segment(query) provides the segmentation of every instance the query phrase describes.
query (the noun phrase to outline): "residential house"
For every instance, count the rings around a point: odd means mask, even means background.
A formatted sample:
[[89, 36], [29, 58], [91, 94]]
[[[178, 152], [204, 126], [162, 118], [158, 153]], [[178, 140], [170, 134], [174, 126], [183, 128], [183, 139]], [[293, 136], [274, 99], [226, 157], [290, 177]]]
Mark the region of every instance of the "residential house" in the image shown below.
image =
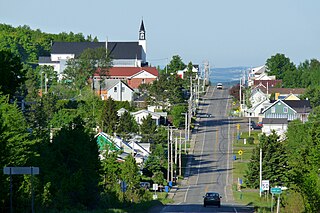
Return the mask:
[[167, 115], [167, 113], [165, 112], [154, 112], [146, 110], [140, 110], [136, 112], [131, 112], [131, 114], [135, 119], [138, 124], [142, 124], [142, 119], [145, 119], [149, 114], [151, 115], [153, 120], [155, 120], [156, 125], [160, 125], [162, 123], [166, 123]]
[[275, 80], [277, 79], [271, 80], [272, 79], [268, 80], [255, 79], [254, 82], [253, 88], [254, 87], [263, 85], [265, 88], [269, 88], [278, 87], [278, 88], [282, 87], [282, 81], [281, 79]]
[[266, 66], [264, 65], [261, 66], [253, 68], [249, 71], [248, 78], [248, 86], [253, 86], [254, 84], [254, 80], [258, 78], [261, 75], [265, 73], [266, 73]]
[[[192, 71], [196, 77], [196, 80], [200, 74], [199, 65], [193, 65], [192, 70]], [[182, 70], [178, 70], [177, 73], [178, 76], [183, 79], [185, 78], [185, 74], [188, 70], [188, 67], [186, 67], [186, 68]]]
[[297, 119], [302, 120], [300, 121], [305, 122], [308, 120], [308, 116], [311, 111], [311, 107], [310, 102], [309, 100], [283, 100], [279, 99], [272, 104], [261, 113], [263, 113], [265, 118], [285, 118], [289, 121], [291, 121]]
[[96, 94], [100, 95], [103, 101], [110, 97], [116, 101], [125, 101], [132, 102], [134, 98], [134, 92], [132, 88], [131, 88], [125, 83], [121, 80], [117, 79], [105, 79], [99, 80], [95, 79], [94, 82], [94, 87]]
[[262, 121], [263, 126], [262, 127], [262, 133], [266, 133], [264, 134], [269, 135], [270, 135], [274, 130], [278, 136], [279, 135], [281, 139], [284, 139], [286, 131], [287, 131], [288, 125], [288, 120], [285, 118], [263, 118]]
[[264, 109], [268, 108], [271, 104], [269, 100], [270, 99], [262, 99], [261, 101], [256, 103], [250, 108], [244, 110], [244, 116], [247, 117], [257, 117], [259, 121], [261, 121], [264, 115], [261, 113], [265, 110]]
[[131, 88], [136, 91], [137, 91], [139, 86], [142, 84], [146, 84], [151, 83], [155, 80], [157, 80], [159, 75], [158, 70], [154, 67], [113, 67], [106, 71], [104, 76], [100, 76], [99, 71], [99, 69], [94, 75], [94, 80], [98, 80], [102, 77], [104, 77], [108, 79], [119, 79], [124, 81]]

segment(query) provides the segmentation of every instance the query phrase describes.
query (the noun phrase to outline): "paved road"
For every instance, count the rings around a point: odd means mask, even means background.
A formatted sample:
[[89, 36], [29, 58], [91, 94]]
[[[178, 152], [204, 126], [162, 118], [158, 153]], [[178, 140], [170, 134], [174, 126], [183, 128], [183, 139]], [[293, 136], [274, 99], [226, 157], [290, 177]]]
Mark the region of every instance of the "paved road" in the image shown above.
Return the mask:
[[[190, 153], [189, 168], [191, 169], [187, 173], [186, 177], [177, 191], [174, 197], [175, 203], [162, 208], [161, 212], [253, 212], [252, 208], [247, 207], [234, 204], [233, 200], [232, 191], [232, 142], [231, 133], [235, 125], [232, 120], [227, 117], [228, 109], [231, 103], [231, 99], [228, 95], [228, 89], [218, 90], [212, 87], [210, 87], [200, 107], [199, 119], [199, 128], [193, 136], [195, 142], [193, 152]], [[222, 204], [221, 208], [215, 207], [203, 207], [203, 195], [208, 191], [213, 191], [221, 193], [222, 199]], [[212, 117], [204, 117], [206, 113], [210, 113]]]

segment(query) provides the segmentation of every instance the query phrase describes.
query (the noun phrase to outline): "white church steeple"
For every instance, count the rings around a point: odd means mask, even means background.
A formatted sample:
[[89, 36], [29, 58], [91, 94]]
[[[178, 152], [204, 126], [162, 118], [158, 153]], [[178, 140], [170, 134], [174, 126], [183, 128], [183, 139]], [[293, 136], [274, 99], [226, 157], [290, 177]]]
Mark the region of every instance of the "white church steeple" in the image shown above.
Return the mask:
[[146, 46], [146, 33], [144, 25], [143, 19], [142, 19], [139, 32], [139, 45], [143, 46], [142, 47], [142, 61], [145, 62], [146, 62], [147, 47]]

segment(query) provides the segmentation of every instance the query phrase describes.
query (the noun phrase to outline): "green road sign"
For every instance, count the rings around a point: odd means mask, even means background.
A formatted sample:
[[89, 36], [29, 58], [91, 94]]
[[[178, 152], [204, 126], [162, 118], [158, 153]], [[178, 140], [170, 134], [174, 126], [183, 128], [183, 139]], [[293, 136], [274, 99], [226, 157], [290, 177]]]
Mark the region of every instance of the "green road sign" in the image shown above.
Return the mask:
[[271, 193], [274, 194], [281, 194], [282, 192], [281, 188], [271, 188]]

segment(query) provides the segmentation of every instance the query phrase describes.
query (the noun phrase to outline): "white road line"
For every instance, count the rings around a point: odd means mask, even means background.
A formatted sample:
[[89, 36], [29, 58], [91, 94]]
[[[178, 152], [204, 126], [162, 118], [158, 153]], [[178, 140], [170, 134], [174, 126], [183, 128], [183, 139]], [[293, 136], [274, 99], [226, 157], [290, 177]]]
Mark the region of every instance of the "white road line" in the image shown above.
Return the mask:
[[237, 213], [236, 207], [235, 209], [234, 207], [234, 211]]

